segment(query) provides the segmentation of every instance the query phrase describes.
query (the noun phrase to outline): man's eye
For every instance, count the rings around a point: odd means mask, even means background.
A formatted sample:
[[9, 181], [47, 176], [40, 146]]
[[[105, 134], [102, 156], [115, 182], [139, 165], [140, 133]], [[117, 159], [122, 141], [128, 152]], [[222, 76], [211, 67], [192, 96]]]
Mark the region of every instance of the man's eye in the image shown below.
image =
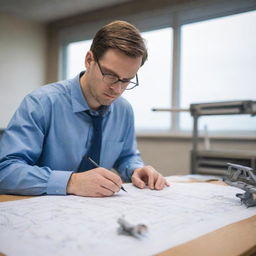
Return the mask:
[[108, 78], [107, 79], [114, 81], [118, 80], [118, 78], [116, 76], [112, 75], [104, 75]]

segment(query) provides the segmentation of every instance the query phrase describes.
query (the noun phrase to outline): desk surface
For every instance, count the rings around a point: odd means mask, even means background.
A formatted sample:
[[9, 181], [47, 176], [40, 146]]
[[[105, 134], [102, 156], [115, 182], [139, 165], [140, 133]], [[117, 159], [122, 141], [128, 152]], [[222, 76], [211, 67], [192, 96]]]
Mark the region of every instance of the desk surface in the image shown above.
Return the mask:
[[[204, 256], [213, 256], [217, 255], [228, 256], [241, 255], [252, 256], [256, 254], [256, 215], [247, 219], [231, 224], [212, 232], [195, 239], [183, 244], [172, 248], [164, 252], [157, 254], [159, 256], [170, 256], [168, 255], [177, 256], [189, 255]], [[24, 199], [30, 196], [20, 196], [4, 195], [0, 195], [0, 202], [16, 200]], [[0, 254], [0, 256], [4, 254]]]

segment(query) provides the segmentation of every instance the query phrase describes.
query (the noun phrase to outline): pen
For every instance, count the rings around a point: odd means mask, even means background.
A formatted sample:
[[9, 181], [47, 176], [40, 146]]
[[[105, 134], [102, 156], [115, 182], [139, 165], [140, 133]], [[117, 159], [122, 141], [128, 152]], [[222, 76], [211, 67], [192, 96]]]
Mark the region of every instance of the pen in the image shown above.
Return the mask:
[[[100, 167], [93, 159], [88, 156], [87, 155], [87, 159], [91, 162], [92, 165], [93, 163], [94, 167]], [[121, 186], [121, 189], [126, 192], [128, 192], [123, 188], [125, 187]]]

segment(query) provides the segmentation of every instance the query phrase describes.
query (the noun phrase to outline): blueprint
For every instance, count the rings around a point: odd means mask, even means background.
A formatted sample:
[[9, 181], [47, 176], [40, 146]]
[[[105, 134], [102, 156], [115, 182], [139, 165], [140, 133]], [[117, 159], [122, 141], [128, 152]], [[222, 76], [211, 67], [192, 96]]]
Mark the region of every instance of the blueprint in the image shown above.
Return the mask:
[[[0, 252], [10, 256], [35, 256], [58, 256], [73, 255], [77, 256], [94, 255], [119, 255], [153, 255], [234, 222], [256, 215], [256, 207], [246, 208], [234, 194], [244, 192], [238, 188], [200, 182], [202, 183], [171, 183], [171, 186], [161, 191], [135, 188], [132, 184], [123, 184], [128, 193], [121, 191], [111, 197], [99, 198], [89, 198], [74, 196], [44, 196], [21, 200], [0, 203]], [[117, 219], [123, 217], [129, 222], [135, 224], [141, 223], [147, 225], [149, 231], [146, 236], [140, 239], [118, 234], [118, 226]]]

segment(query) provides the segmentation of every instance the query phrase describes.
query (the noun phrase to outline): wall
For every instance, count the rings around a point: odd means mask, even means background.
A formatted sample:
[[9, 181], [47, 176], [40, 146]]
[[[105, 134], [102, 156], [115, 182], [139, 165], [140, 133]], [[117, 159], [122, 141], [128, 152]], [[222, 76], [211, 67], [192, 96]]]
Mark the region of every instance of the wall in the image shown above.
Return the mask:
[[139, 149], [141, 153], [142, 158], [145, 164], [151, 165], [165, 176], [171, 175], [175, 175], [188, 174], [190, 166], [190, 151], [192, 147], [191, 140], [190, 138], [158, 137], [149, 137], [141, 136], [137, 138], [137, 140]]
[[46, 36], [45, 29], [43, 25], [28, 21], [19, 19], [8, 15], [0, 14], [0, 51], [1, 55], [0, 62], [0, 110], [1, 108], [0, 117], [0, 128], [5, 128], [7, 125], [11, 117], [26, 94], [45, 83], [46, 63]]

